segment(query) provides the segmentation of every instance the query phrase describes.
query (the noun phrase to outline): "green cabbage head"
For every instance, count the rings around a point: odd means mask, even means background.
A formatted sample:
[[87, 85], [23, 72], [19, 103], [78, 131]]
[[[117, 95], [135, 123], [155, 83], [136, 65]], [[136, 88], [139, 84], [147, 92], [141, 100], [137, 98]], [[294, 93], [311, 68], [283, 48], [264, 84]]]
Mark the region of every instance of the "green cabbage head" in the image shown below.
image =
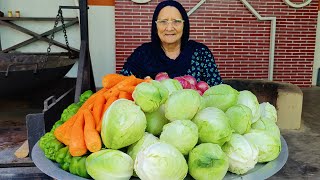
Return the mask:
[[230, 140], [233, 130], [229, 124], [229, 120], [228, 118], [223, 111], [217, 108], [213, 107], [208, 107], [198, 112], [192, 121], [196, 124], [199, 130], [199, 139], [201, 143], [205, 143], [208, 142], [216, 144], [218, 144], [221, 146], [226, 142]]
[[94, 179], [101, 180], [105, 179], [120, 180], [129, 180], [131, 177], [133, 173], [133, 167], [134, 163], [130, 156], [118, 150], [106, 149], [95, 152], [89, 155], [86, 160], [86, 168], [89, 175]]
[[240, 95], [239, 93], [237, 104], [241, 104], [246, 106], [250, 108], [252, 113], [252, 120], [251, 118], [252, 123], [256, 122], [260, 117], [260, 108], [259, 103], [256, 96], [250, 91], [246, 90], [240, 91]]
[[[145, 113], [146, 117], [147, 123], [146, 131], [156, 136], [160, 135], [160, 134], [162, 131], [164, 125], [170, 122], [169, 121], [165, 116], [164, 107], [164, 105], [161, 105], [158, 109], [150, 113]], [[164, 81], [163, 79], [162, 81]]]
[[127, 153], [135, 162], [136, 157], [138, 153], [139, 152], [143, 150], [153, 144], [160, 142], [158, 138], [153, 135], [149, 133], [145, 132], [144, 136], [138, 141], [137, 142], [133, 144], [128, 147]]
[[[153, 135], [149, 133], [145, 132], [145, 135], [137, 142], [133, 144], [128, 147], [127, 154], [135, 161], [137, 154], [141, 151], [153, 144], [160, 142], [158, 138]], [[133, 176], [137, 176], [135, 172], [134, 171]]]
[[189, 120], [177, 120], [167, 124], [163, 127], [163, 130], [160, 136], [160, 140], [167, 143], [172, 145], [178, 149], [183, 155], [187, 155], [194, 147], [197, 144], [198, 140], [198, 129], [196, 125], [196, 124]]
[[211, 179], [218, 180], [222, 180], [226, 174], [228, 170], [229, 165], [228, 158], [219, 145], [210, 143], [204, 143], [197, 146], [189, 153], [188, 164], [189, 169], [189, 173], [194, 179], [199, 180], [207, 180]]
[[242, 135], [238, 134], [233, 134], [230, 140], [231, 141], [226, 142], [222, 147], [222, 150], [225, 152], [229, 159], [229, 171], [236, 174], [240, 175], [245, 173], [254, 168], [258, 160], [258, 156], [259, 150], [245, 138]]
[[141, 180], [181, 180], [185, 178], [188, 172], [188, 166], [186, 161], [183, 155], [176, 148], [169, 144], [163, 142], [159, 142], [151, 145], [142, 151], [138, 152], [134, 165], [134, 169], [136, 173]]
[[235, 130], [235, 133], [242, 134], [243, 134], [249, 131], [251, 127], [251, 120], [252, 116], [251, 109], [244, 105], [240, 104], [230, 107], [225, 113], [226, 115], [229, 119], [229, 123], [233, 130]]
[[132, 101], [125, 99], [119, 99], [112, 103], [112, 104], [104, 114], [102, 119], [101, 136], [103, 142], [106, 147], [112, 149], [119, 149], [130, 145], [138, 141], [144, 134], [146, 127], [146, 119], [145, 115], [139, 106], [138, 106]]
[[280, 141], [280, 130], [278, 126], [276, 124], [273, 119], [271, 119], [263, 117], [264, 118], [261, 118], [251, 126], [253, 130], [254, 129], [264, 130], [266, 131], [272, 135], [274, 137]]
[[169, 94], [169, 92], [166, 87], [161, 84], [160, 82], [154, 80], [150, 83], [144, 82], [137, 85], [132, 95], [134, 100], [137, 105], [139, 105], [144, 112], [152, 112], [158, 109], [162, 103], [163, 104], [167, 99]]
[[159, 82], [168, 89], [169, 93], [169, 95], [178, 90], [182, 90], [183, 88], [181, 84], [180, 84], [178, 80], [172, 79], [166, 79]]
[[258, 162], [262, 163], [271, 161], [277, 158], [280, 153], [281, 149], [281, 141], [275, 138], [269, 133], [267, 131], [251, 129], [249, 133], [245, 134], [244, 136], [248, 141], [256, 146], [259, 150], [258, 158]]
[[207, 90], [204, 93], [202, 97], [203, 97], [205, 101], [206, 107], [215, 107], [220, 109], [223, 111], [225, 111], [230, 107], [236, 104], [239, 92], [233, 88], [229, 85], [224, 84], [220, 84], [211, 87]]
[[182, 89], [184, 90], [179, 90], [172, 93], [169, 97], [165, 104], [165, 116], [168, 120], [172, 121], [177, 120], [190, 120], [194, 117], [198, 110], [200, 106], [201, 102], [201, 98], [200, 94], [196, 91], [191, 89]]
[[265, 118], [273, 120], [275, 122], [277, 122], [277, 111], [275, 107], [271, 104], [268, 102], [264, 102], [260, 104], [260, 110], [261, 118]]

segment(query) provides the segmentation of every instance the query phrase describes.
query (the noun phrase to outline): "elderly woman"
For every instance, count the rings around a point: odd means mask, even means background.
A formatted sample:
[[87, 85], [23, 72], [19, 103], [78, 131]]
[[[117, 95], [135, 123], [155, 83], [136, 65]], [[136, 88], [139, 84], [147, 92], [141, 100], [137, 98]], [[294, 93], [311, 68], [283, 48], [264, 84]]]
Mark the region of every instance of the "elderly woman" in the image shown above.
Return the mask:
[[160, 72], [166, 72], [172, 78], [185, 75], [191, 75], [197, 79], [197, 81], [205, 81], [211, 86], [223, 83], [213, 56], [211, 52], [207, 46], [189, 39], [189, 35], [190, 27], [188, 15], [183, 7], [178, 1], [169, 0], [160, 2], [154, 12], [152, 21], [151, 42], [145, 43], [143, 44], [134, 51], [127, 60], [120, 73], [124, 75], [129, 75], [133, 74], [137, 77], [142, 78], [149, 76], [153, 79]]

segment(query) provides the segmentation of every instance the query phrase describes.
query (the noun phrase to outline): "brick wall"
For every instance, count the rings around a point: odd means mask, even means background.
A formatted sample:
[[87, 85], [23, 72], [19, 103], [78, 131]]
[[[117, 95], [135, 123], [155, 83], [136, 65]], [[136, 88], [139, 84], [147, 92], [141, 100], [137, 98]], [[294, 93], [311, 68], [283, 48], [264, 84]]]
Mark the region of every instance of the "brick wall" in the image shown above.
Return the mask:
[[[211, 50], [214, 55], [221, 74], [222, 78], [235, 78], [264, 79], [268, 79], [268, 70], [271, 21], [258, 21], [256, 17], [242, 4], [240, 0], [208, 0], [203, 4], [189, 17], [191, 26], [190, 39], [206, 44]], [[314, 56], [317, 17], [318, 9], [318, 0], [314, 0], [306, 7], [299, 9], [295, 9], [285, 4], [283, 0], [247, 0], [262, 17], [277, 17], [276, 38], [274, 60], [274, 81], [289, 82], [297, 85], [301, 87], [307, 87], [311, 86], [312, 80], [312, 71]], [[134, 49], [144, 42], [150, 42], [151, 22], [153, 11], [159, 0], [153, 0], [146, 4], [136, 4], [128, 0], [115, 0], [116, 44], [116, 69], [118, 73], [127, 57], [132, 53]], [[197, 4], [200, 0], [180, 0], [179, 2], [184, 6], [187, 12]], [[304, 0], [291, 0], [291, 2], [300, 3], [304, 2]]]

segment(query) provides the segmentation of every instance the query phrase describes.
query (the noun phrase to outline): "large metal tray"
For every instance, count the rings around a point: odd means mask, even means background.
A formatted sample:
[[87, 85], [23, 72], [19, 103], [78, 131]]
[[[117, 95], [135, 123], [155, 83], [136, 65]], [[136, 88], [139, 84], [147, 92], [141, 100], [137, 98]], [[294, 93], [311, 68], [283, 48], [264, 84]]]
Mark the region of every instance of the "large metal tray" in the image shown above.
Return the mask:
[[[281, 135], [281, 142], [282, 148], [280, 153], [278, 157], [274, 160], [267, 163], [260, 163], [256, 164], [255, 168], [244, 174], [240, 176], [232, 173], [228, 172], [224, 178], [224, 180], [251, 180], [266, 179], [270, 177], [279, 171], [285, 164], [288, 158], [288, 147], [285, 140]], [[33, 147], [32, 152], [32, 159], [36, 166], [43, 172], [49, 176], [55, 179], [62, 180], [85, 180], [85, 178], [81, 178], [59, 168], [58, 164], [53, 162], [45, 157], [43, 151], [39, 148], [38, 143]], [[187, 176], [186, 179], [193, 179], [189, 176]], [[132, 180], [136, 180], [139, 178], [132, 178]]]

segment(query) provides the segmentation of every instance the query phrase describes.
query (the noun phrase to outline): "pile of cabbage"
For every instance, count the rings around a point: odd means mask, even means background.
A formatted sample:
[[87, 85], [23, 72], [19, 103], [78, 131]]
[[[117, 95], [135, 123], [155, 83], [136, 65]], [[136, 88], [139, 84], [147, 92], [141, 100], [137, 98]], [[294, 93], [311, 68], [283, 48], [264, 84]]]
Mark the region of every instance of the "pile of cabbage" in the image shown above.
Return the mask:
[[226, 84], [222, 84], [211, 87], [201, 96], [195, 89], [183, 89], [177, 80], [171, 79], [160, 81], [145, 82], [138, 85], [133, 94], [134, 101], [120, 99], [114, 102], [104, 114], [102, 126], [101, 137], [106, 149], [90, 154], [86, 162], [87, 171], [93, 179], [104, 179], [125, 180], [135, 176], [143, 180], [184, 179], [189, 173], [195, 180], [218, 179], [223, 179], [228, 171], [239, 175], [244, 174], [255, 167], [257, 163], [269, 162], [277, 158], [281, 150], [280, 131], [276, 124], [277, 118], [277, 112], [274, 106], [267, 102], [259, 103], [256, 96], [250, 90], [238, 91]]

